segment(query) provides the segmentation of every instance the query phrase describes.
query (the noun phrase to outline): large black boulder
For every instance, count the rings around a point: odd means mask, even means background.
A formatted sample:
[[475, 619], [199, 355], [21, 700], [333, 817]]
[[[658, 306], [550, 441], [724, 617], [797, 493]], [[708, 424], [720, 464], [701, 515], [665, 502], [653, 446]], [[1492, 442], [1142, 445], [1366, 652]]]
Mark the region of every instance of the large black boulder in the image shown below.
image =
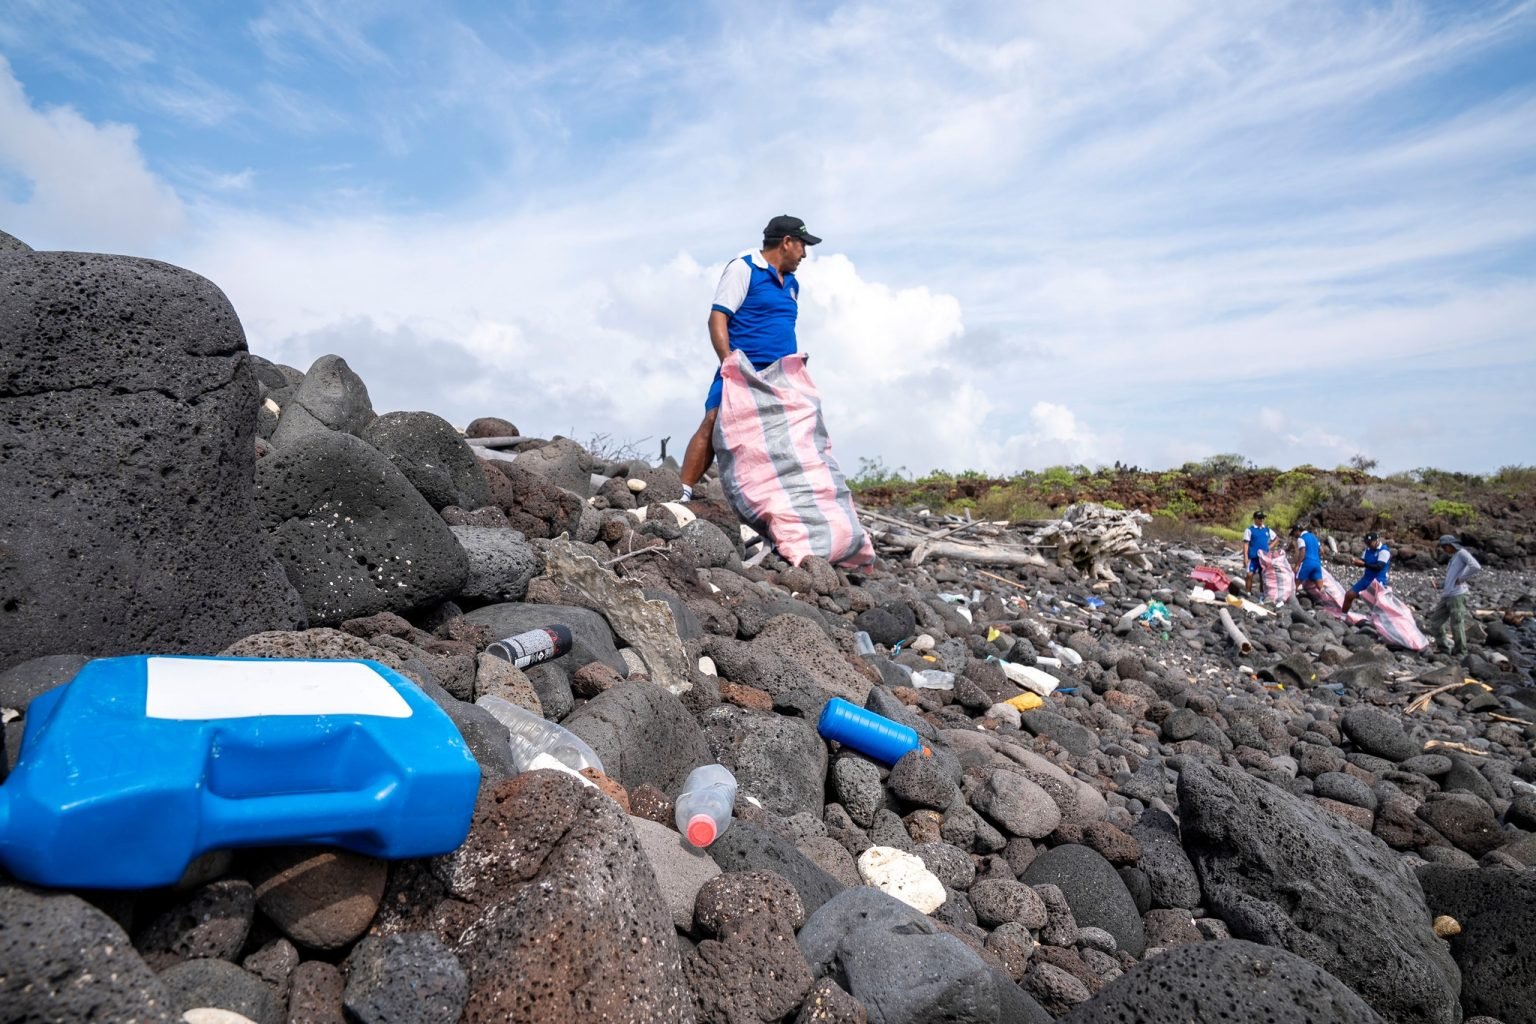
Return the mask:
[[365, 384], [340, 356], [326, 355], [317, 359], [282, 409], [270, 439], [276, 447], [283, 447], [307, 436], [333, 431], [359, 435], [375, 416]]
[[798, 936], [800, 947], [815, 977], [830, 977], [865, 1004], [872, 1024], [1044, 1024], [1051, 1018], [1007, 977], [989, 967], [977, 952], [918, 911], [871, 887], [855, 887], [845, 890], [813, 912]]
[[324, 431], [303, 436], [259, 461], [256, 478], [257, 508], [285, 570], [303, 599], [313, 625], [331, 625], [383, 611], [402, 611], [453, 597], [467, 578], [469, 566], [464, 550], [444, 522], [397, 468], [371, 445], [346, 433]]
[[1177, 946], [1134, 967], [1061, 1019], [1064, 1024], [1176, 1024], [1223, 1021], [1277, 1024], [1380, 1024], [1381, 1017], [1346, 985], [1311, 962], [1280, 949], [1237, 939]]
[[470, 447], [447, 421], [429, 412], [390, 412], [374, 419], [361, 431], [361, 437], [380, 451], [399, 469], [436, 510], [451, 505], [466, 509], [477, 509], [491, 504], [491, 495], [485, 474]]
[[1506, 1022], [1529, 1021], [1536, 1010], [1536, 962], [1531, 955], [1536, 946], [1536, 874], [1505, 869], [1468, 869], [1431, 865], [1417, 870], [1432, 915], [1448, 915], [1458, 922], [1462, 931], [1450, 938], [1450, 952], [1462, 970], [1462, 1007], [1467, 1016], [1484, 1015]]
[[1143, 923], [1134, 899], [1113, 866], [1095, 850], [1079, 844], [1065, 844], [1048, 850], [1033, 861], [1021, 876], [1021, 880], [1030, 885], [1054, 884], [1062, 891], [1078, 925], [1101, 928], [1114, 936], [1119, 947], [1134, 956], [1141, 956], [1146, 945]]
[[179, 1019], [166, 986], [135, 952], [126, 933], [109, 916], [73, 894], [37, 892], [14, 886], [0, 886], [0, 1019], [19, 1022], [86, 1021], [137, 1021], [143, 1024], [166, 1024]]
[[210, 653], [251, 632], [304, 625], [304, 609], [276, 560], [251, 505], [257, 389], [239, 320], [224, 294], [210, 281], [176, 266], [123, 256], [14, 250], [0, 253], [0, 500], [0, 667], [47, 654]]
[[1320, 966], [1353, 988], [1386, 1020], [1403, 1024], [1458, 1024], [1461, 977], [1443, 942], [1435, 936], [1419, 882], [1397, 855], [1379, 839], [1303, 799], [1228, 767], [1192, 761], [1186, 763], [1179, 778], [1180, 826], [1184, 846], [1199, 873], [1205, 908], [1226, 922], [1233, 936], [1288, 950]]
[[678, 697], [651, 681], [625, 683], [604, 691], [571, 713], [562, 724], [588, 744], [602, 761], [606, 773], [630, 789], [646, 783], [670, 795], [679, 793], [690, 771], [713, 760], [700, 727]]

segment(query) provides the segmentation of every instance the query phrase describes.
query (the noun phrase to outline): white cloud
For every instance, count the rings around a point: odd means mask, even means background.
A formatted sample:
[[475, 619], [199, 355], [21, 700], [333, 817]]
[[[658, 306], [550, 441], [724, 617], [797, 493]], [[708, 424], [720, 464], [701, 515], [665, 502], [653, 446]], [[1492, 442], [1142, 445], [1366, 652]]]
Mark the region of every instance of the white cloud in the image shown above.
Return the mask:
[[[1442, 91], [1443, 75], [1469, 73], [1536, 35], [1536, 4], [1455, 7], [1115, 2], [952, 8], [914, 2], [763, 12], [725, 4], [676, 32], [612, 33], [623, 12], [569, 9], [562, 42], [498, 33], [496, 20], [423, 14], [408, 6], [291, 2], [271, 4], [249, 30], [273, 68], [238, 119], [213, 104], [180, 113], [272, 132], [256, 144], [310, 153], [343, 136], [356, 144], [318, 156], [308, 179], [211, 158], [172, 177], [188, 196], [192, 230], [166, 241], [165, 193], [124, 129], [33, 107], [0, 76], [0, 115], [33, 126], [55, 119], [117, 153], [113, 190], [140, 188], [121, 238], [211, 276], [234, 298], [256, 350], [305, 365], [326, 344], [378, 376], [383, 405], [435, 403], [452, 420], [495, 411], [541, 433], [586, 425], [621, 436], [687, 434], [712, 369], [703, 318], [720, 264], [773, 212], [800, 213], [828, 240], [805, 266], [801, 332], [844, 461], [879, 454], [888, 465], [1011, 470], [1060, 462], [1174, 463], [1234, 450], [1263, 462], [1339, 462], [1367, 444], [1386, 466], [1520, 460], [1518, 440], [1532, 430], [1529, 324], [1535, 321], [1536, 176], [1526, 156], [1536, 131], [1536, 84], [1516, 68], [1501, 90]], [[1444, 391], [1480, 416], [1455, 437], [1417, 429]], [[33, 168], [58, 196], [90, 195], [74, 165]], [[32, 225], [73, 224], [71, 203], [34, 207]], [[324, 65], [344, 86], [324, 95], [294, 70]], [[390, 176], [429, 150], [430, 185]], [[300, 181], [275, 208], [252, 182]], [[0, 131], [0, 174], [16, 165]]]
[[0, 220], [8, 231], [35, 247], [145, 250], [183, 226], [183, 209], [177, 194], [147, 167], [132, 126], [117, 124], [93, 124], [69, 107], [34, 108], [4, 58], [0, 56], [0, 166], [21, 181], [23, 195], [0, 200]]

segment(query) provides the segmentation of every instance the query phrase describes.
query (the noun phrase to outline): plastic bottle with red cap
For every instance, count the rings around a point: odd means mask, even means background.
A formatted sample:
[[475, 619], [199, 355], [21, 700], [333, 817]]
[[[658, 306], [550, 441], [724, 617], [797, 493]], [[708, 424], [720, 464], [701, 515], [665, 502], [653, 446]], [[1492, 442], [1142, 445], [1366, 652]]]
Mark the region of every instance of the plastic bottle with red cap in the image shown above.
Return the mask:
[[736, 778], [721, 764], [710, 764], [694, 769], [687, 778], [684, 788], [675, 801], [675, 819], [679, 830], [691, 845], [701, 848], [711, 845], [730, 824], [737, 790]]

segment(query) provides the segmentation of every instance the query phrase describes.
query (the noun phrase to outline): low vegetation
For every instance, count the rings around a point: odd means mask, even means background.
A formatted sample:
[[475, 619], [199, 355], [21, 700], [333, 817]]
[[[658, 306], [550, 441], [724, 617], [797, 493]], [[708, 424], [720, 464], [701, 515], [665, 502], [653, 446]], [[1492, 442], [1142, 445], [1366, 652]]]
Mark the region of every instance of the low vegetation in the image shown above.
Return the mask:
[[1320, 523], [1338, 531], [1400, 528], [1411, 522], [1428, 528], [1457, 528], [1518, 511], [1536, 514], [1536, 466], [1507, 466], [1486, 476], [1424, 468], [1383, 478], [1370, 475], [1377, 463], [1361, 455], [1330, 471], [1306, 464], [1289, 470], [1257, 466], [1239, 454], [1223, 453], [1173, 469], [1156, 471], [1118, 464], [1108, 467], [1058, 465], [1001, 478], [974, 471], [954, 473], [936, 470], [917, 477], [876, 460], [864, 460], [849, 482], [861, 501], [871, 506], [896, 505], [1015, 522], [1052, 518], [1077, 501], [1096, 501], [1114, 508], [1140, 509], [1154, 518], [1148, 532], [1173, 536], [1204, 535], [1237, 541], [1255, 509], [1266, 509], [1270, 526], [1283, 531], [1296, 522]]

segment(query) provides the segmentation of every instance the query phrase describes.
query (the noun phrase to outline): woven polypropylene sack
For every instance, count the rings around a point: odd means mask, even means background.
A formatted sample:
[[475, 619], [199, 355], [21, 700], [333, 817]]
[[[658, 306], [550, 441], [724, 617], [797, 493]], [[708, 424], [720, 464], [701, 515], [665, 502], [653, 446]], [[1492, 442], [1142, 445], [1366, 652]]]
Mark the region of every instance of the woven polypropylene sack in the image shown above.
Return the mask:
[[1387, 642], [1407, 650], [1416, 652], [1425, 650], [1429, 645], [1428, 639], [1418, 627], [1412, 608], [1390, 588], [1383, 587], [1378, 580], [1362, 592], [1359, 599], [1361, 603], [1370, 606], [1367, 615], [1368, 624]]
[[1262, 572], [1262, 582], [1261, 593], [1264, 598], [1277, 606], [1286, 603], [1294, 596], [1296, 589], [1295, 572], [1284, 552], [1276, 549], [1260, 553], [1258, 557]]
[[714, 430], [714, 442], [725, 497], [740, 519], [770, 539], [780, 556], [795, 565], [814, 554], [845, 568], [868, 568], [874, 561], [873, 545], [859, 522], [849, 488], [833, 456], [822, 413], [820, 395], [805, 367], [805, 354], [789, 355], [758, 371], [738, 351], [722, 363], [722, 398]]

